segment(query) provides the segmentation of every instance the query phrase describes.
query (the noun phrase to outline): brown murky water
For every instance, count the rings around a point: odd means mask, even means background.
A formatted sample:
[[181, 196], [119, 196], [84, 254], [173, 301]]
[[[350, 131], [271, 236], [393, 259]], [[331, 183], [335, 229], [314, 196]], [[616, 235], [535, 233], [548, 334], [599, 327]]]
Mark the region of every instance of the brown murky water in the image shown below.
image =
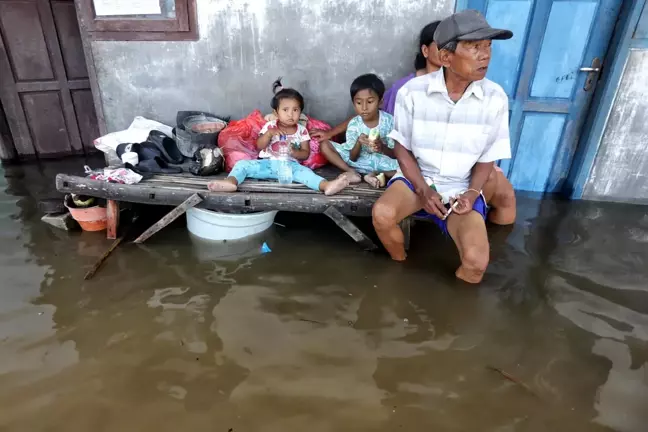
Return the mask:
[[[50, 193], [54, 173], [82, 165], [77, 161], [9, 169], [10, 178], [0, 178], [0, 431], [157, 431], [398, 431], [648, 431], [648, 207], [520, 198], [518, 222], [512, 230], [492, 230], [493, 260], [483, 285], [476, 289], [457, 284], [452, 277], [458, 259], [451, 244], [426, 224], [417, 224], [409, 261], [403, 265], [392, 264], [384, 255], [362, 252], [324, 217], [284, 214], [278, 226], [259, 239], [225, 245], [211, 245], [191, 239], [181, 223], [166, 229], [143, 247], [127, 245], [116, 252], [92, 281], [83, 282], [83, 274], [109, 245], [102, 234], [60, 232], [41, 223], [35, 202]], [[527, 385], [528, 389], [507, 380], [487, 366], [503, 369]], [[258, 249], [263, 240], [274, 250], [262, 256]]]

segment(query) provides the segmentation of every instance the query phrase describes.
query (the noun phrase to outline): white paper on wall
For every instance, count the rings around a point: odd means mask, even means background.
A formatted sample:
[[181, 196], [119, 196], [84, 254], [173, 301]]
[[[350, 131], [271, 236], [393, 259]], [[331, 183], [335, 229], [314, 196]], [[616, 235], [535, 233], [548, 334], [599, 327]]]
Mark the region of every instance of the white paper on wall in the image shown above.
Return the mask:
[[94, 0], [95, 12], [96, 16], [109, 16], [132, 15], [157, 15], [161, 14], [161, 8], [159, 0]]

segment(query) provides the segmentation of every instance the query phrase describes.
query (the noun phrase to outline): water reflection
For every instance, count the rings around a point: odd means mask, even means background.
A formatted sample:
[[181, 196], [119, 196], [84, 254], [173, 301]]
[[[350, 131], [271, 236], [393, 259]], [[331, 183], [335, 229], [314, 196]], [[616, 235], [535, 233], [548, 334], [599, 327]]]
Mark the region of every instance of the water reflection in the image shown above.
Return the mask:
[[[37, 200], [50, 195], [53, 174], [70, 168], [59, 164], [44, 169], [21, 168], [23, 175], [5, 179], [0, 196], [0, 269], [4, 282], [0, 290], [0, 429], [10, 431], [41, 430], [230, 430], [278, 431], [383, 430], [594, 431], [598, 430], [643, 431], [648, 420], [645, 408], [648, 401], [648, 271], [646, 249], [648, 218], [644, 207], [520, 199], [520, 220], [513, 229], [491, 229], [493, 263], [479, 290], [456, 283], [452, 271], [458, 260], [449, 242], [426, 224], [416, 225], [411, 259], [403, 265], [389, 262], [384, 255], [361, 252], [325, 218], [299, 215], [283, 219], [287, 228], [278, 227], [260, 237], [232, 244], [210, 244], [189, 236], [181, 223], [171, 226], [144, 246], [126, 245], [115, 253], [92, 281], [83, 282], [83, 274], [109, 244], [100, 233], [60, 233], [38, 222]], [[528, 385], [534, 395], [486, 367], [497, 366]], [[264, 240], [273, 252], [260, 254]]]

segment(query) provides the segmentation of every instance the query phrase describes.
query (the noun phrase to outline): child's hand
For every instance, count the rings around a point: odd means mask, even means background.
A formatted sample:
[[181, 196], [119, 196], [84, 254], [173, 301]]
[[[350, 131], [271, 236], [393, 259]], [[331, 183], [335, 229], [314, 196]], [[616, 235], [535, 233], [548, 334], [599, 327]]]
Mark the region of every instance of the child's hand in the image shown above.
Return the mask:
[[271, 127], [273, 128], [269, 128], [267, 133], [272, 137], [278, 136], [281, 135], [281, 131], [277, 128], [279, 127]]
[[320, 142], [322, 142], [330, 140], [333, 137], [330, 135], [330, 131], [326, 131], [318, 129], [315, 129], [310, 132], [311, 139], [312, 138], [316, 139]]
[[359, 143], [365, 148], [369, 150], [370, 150], [372, 144], [367, 135], [365, 134], [361, 134], [358, 138], [358, 143]]
[[369, 146], [370, 150], [376, 153], [383, 153], [384, 144], [381, 138], [379, 137], [372, 142], [370, 140], [370, 144]]

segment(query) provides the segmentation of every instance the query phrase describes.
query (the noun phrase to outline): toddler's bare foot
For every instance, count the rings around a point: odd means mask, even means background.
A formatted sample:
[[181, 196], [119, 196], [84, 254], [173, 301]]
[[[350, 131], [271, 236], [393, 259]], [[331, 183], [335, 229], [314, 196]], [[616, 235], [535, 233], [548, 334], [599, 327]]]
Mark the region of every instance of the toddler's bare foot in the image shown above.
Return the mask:
[[213, 192], [233, 192], [237, 191], [237, 184], [234, 183], [228, 180], [216, 180], [208, 183], [208, 189]]
[[350, 184], [357, 184], [361, 182], [362, 180], [360, 174], [355, 171], [347, 171], [342, 174], [342, 175], [347, 177], [349, 181]]
[[329, 180], [323, 190], [324, 194], [328, 196], [336, 194], [342, 190], [349, 185], [349, 178], [344, 174], [342, 174], [334, 180], [330, 181]]

